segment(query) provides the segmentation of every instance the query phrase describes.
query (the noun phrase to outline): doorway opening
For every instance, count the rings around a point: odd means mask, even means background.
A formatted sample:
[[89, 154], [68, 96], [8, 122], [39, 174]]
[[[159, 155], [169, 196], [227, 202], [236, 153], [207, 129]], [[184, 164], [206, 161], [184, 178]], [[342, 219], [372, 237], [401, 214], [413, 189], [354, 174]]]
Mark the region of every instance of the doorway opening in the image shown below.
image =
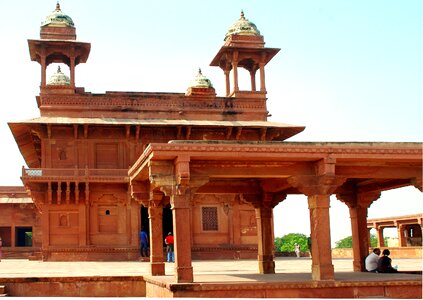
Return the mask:
[[16, 227], [15, 230], [16, 243], [16, 247], [32, 247], [32, 227]]
[[[164, 207], [163, 207], [162, 228], [162, 238], [163, 244], [165, 238], [169, 232], [173, 232], [173, 220], [171, 206], [170, 204], [169, 204]], [[148, 208], [141, 206], [141, 213], [140, 211], [141, 219], [141, 228], [145, 229], [148, 234], [149, 232], [149, 221]]]
[[163, 238], [162, 238], [164, 246], [165, 246], [164, 241], [165, 237], [169, 234], [167, 233], [172, 232], [173, 235], [173, 217], [170, 203], [163, 208]]

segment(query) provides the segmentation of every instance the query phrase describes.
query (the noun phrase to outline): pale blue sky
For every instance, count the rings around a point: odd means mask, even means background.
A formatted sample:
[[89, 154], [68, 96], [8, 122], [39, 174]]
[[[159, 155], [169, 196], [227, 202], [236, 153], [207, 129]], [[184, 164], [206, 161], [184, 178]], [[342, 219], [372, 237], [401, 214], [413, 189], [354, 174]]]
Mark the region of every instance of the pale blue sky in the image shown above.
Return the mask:
[[[149, 1], [61, 0], [60, 4], [63, 12], [71, 16], [77, 29], [77, 40], [93, 43], [88, 63], [76, 67], [76, 83], [91, 92], [120, 91], [184, 92], [200, 67], [213, 84], [221, 97], [224, 92], [224, 75], [219, 68], [208, 66], [212, 59], [222, 45], [226, 31], [239, 17], [241, 8], [249, 20], [255, 23], [265, 38], [266, 46], [282, 48], [266, 68], [266, 82], [268, 93], [268, 108], [274, 121], [306, 126], [305, 130], [290, 141], [422, 141], [423, 123], [423, 1], [313, 0], [239, 1]], [[1, 164], [0, 185], [19, 185], [21, 168], [24, 163], [6, 122], [30, 118], [39, 116], [35, 98], [39, 91], [40, 69], [38, 64], [30, 61], [27, 40], [39, 38], [39, 25], [55, 7], [56, 1], [50, 0], [0, 1], [0, 35], [1, 39], [0, 82], [3, 107], [0, 113], [0, 136], [3, 146]], [[369, 208], [369, 218], [422, 212], [422, 195], [414, 187], [386, 194]], [[305, 198], [290, 197], [275, 209], [275, 231], [277, 236], [295, 231], [309, 234], [308, 211]], [[332, 237], [333, 242], [349, 234], [349, 216], [345, 205], [333, 199], [331, 211], [332, 227], [339, 227]], [[241, 82], [240, 87], [248, 88], [248, 83]]]

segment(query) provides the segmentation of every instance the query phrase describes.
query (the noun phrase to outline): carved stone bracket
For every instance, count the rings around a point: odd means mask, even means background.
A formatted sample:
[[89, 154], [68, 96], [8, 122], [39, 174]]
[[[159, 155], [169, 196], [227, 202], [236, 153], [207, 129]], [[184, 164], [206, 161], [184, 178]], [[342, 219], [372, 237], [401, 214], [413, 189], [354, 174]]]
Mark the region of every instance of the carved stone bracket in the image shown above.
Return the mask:
[[356, 193], [352, 192], [348, 193], [340, 193], [336, 195], [337, 199], [343, 202], [350, 208], [356, 208], [354, 207], [363, 208], [368, 208], [375, 200], [379, 199], [381, 195], [381, 191], [374, 191], [370, 192], [362, 192]]
[[335, 190], [345, 182], [347, 178], [339, 176], [331, 175], [303, 175], [299, 176], [293, 176], [288, 178], [288, 183], [292, 186], [296, 188], [302, 193], [307, 196], [318, 195], [328, 195], [332, 194]]

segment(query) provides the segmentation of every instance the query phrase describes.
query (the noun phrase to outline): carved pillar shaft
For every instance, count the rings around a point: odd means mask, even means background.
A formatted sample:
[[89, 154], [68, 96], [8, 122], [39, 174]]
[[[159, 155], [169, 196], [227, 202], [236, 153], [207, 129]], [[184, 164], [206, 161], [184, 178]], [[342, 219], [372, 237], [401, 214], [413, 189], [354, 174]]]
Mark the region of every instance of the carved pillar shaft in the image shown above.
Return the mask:
[[264, 92], [266, 91], [265, 82], [265, 76], [264, 63], [260, 63], [259, 67], [260, 71], [260, 91]]
[[47, 66], [46, 65], [46, 59], [45, 55], [41, 55], [41, 87], [45, 87], [46, 85], [46, 70]]
[[377, 226], [376, 225], [377, 242], [378, 247], [380, 248], [385, 246], [383, 232], [383, 227]]
[[74, 88], [75, 86], [75, 58], [73, 55], [70, 59], [70, 86]]
[[367, 192], [363, 193], [359, 193], [354, 190], [350, 192], [336, 195], [338, 199], [346, 203], [349, 208], [351, 223], [352, 236], [353, 256], [353, 271], [358, 272], [365, 271], [365, 259], [369, 253], [370, 239], [369, 231], [367, 227], [367, 210], [371, 203], [380, 197], [380, 191]]
[[256, 85], [255, 72], [256, 74], [255, 70], [251, 70], [250, 72], [251, 84], [251, 89], [252, 91], [256, 91]]
[[312, 244], [312, 280], [334, 280], [334, 267], [332, 263], [330, 229], [329, 207], [330, 199], [330, 195], [308, 195], [308, 201], [310, 213], [311, 236]]
[[349, 209], [350, 213], [352, 234], [353, 256], [353, 268], [354, 272], [358, 272], [365, 271], [365, 259], [368, 254], [369, 248], [369, 239], [367, 225], [367, 208], [363, 207], [350, 207]]
[[275, 264], [273, 254], [273, 248], [274, 244], [272, 227], [273, 229], [272, 208], [270, 207], [264, 207], [262, 206], [255, 209], [256, 213], [257, 223], [258, 247], [258, 254], [259, 272], [262, 274], [275, 274]]
[[398, 242], [398, 246], [401, 247], [406, 247], [406, 237], [405, 233], [406, 233], [404, 229], [405, 229], [405, 226], [401, 225], [402, 224], [397, 224]]
[[175, 257], [175, 281], [181, 283], [188, 283], [193, 282], [193, 271], [191, 253], [191, 237], [190, 218], [189, 197], [189, 193], [185, 193], [180, 195], [173, 194], [171, 199], [173, 216], [174, 243]]
[[163, 207], [160, 205], [152, 206], [150, 205], [148, 209], [149, 215], [149, 223], [150, 233], [149, 231], [150, 239], [150, 255], [151, 273], [153, 276], [158, 275], [165, 275], [165, 267], [163, 257], [163, 242], [162, 237]]
[[239, 91], [238, 78], [238, 51], [234, 51], [233, 53], [233, 57], [232, 66], [233, 72], [234, 88], [234, 92], [235, 92]]
[[230, 69], [225, 69], [227, 70], [224, 70], [225, 79], [226, 87], [226, 96], [228, 97], [230, 94]]

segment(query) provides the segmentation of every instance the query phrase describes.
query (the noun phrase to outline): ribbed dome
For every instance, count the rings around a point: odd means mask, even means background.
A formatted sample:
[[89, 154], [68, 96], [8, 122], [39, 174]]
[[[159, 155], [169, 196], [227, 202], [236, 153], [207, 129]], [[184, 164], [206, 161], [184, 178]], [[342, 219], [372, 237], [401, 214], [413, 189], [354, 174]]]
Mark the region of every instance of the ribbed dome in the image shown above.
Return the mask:
[[256, 25], [244, 17], [244, 14], [242, 10], [241, 13], [240, 19], [235, 22], [228, 30], [228, 31], [225, 36], [224, 41], [231, 35], [247, 35], [260, 36], [260, 32], [257, 28]]
[[58, 68], [57, 72], [53, 74], [50, 78], [47, 83], [47, 85], [70, 85], [70, 81], [69, 77], [64, 74], [61, 70], [60, 66], [58, 66]]
[[198, 73], [195, 78], [191, 83], [190, 87], [203, 88], [209, 88], [213, 87], [211, 81], [202, 74], [201, 69], [199, 69]]
[[41, 26], [57, 26], [74, 27], [74, 24], [72, 19], [67, 15], [62, 12], [60, 8], [60, 4], [58, 3], [57, 2], [56, 7], [56, 8], [51, 14], [47, 16], [44, 22], [42, 22]]

